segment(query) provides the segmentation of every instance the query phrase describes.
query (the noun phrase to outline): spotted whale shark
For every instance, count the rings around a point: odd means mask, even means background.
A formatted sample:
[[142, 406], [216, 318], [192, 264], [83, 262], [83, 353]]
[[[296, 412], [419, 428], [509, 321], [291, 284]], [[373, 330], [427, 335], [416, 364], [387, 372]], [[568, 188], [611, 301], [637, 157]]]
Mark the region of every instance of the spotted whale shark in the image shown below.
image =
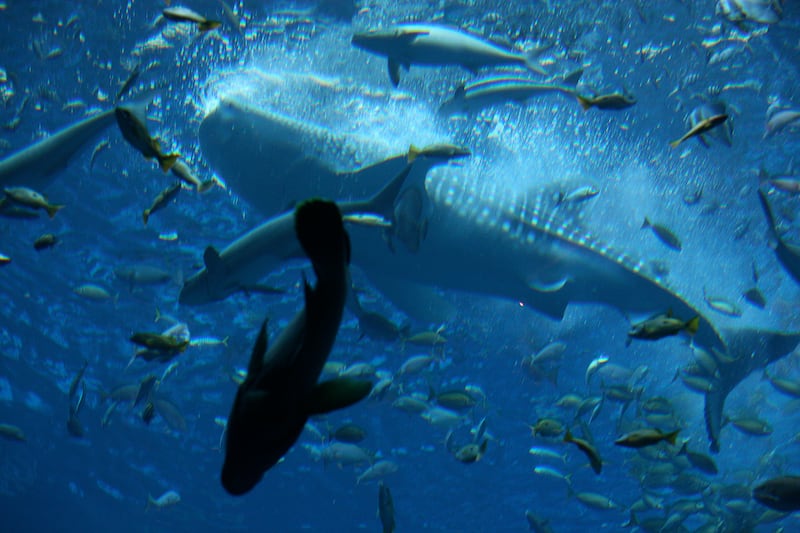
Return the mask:
[[[700, 316], [700, 325], [692, 342], [710, 352], [726, 354], [713, 388], [706, 394], [705, 419], [712, 450], [718, 450], [725, 398], [746, 376], [791, 352], [800, 341], [800, 334], [752, 329], [719, 330], [700, 310], [666, 281], [650, 264], [605, 243], [583, 227], [580, 208], [558, 203], [558, 193], [544, 186], [516, 192], [489, 181], [476, 185], [461, 177], [458, 168], [443, 167], [414, 182], [430, 204], [425, 234], [414, 249], [388, 247], [381, 230], [360, 225], [350, 228], [353, 262], [387, 298], [411, 315], [424, 320], [437, 321], [452, 310], [436, 289], [447, 289], [508, 298], [555, 319], [562, 319], [569, 304], [604, 304], [629, 315], [670, 309], [678, 317]], [[324, 152], [343, 154], [346, 158], [358, 152], [359, 139], [326, 128], [227, 99], [210, 111], [199, 128], [203, 153], [234, 190], [264, 216], [274, 216], [282, 205], [309, 194], [338, 198], [362, 197], [389, 179], [402, 160], [369, 166], [364, 174], [343, 173], [331, 167], [320, 154]], [[269, 273], [274, 264], [242, 264], [242, 271]], [[227, 271], [228, 277], [237, 277], [236, 271]], [[260, 246], [257, 240], [248, 245]]]

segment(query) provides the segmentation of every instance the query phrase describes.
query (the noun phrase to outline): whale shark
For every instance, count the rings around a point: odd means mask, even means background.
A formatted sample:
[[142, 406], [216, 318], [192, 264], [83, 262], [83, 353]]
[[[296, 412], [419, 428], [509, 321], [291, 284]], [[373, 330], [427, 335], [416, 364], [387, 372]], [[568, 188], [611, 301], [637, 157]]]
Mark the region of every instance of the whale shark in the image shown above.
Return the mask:
[[[433, 322], [442, 320], [449, 310], [438, 290], [453, 290], [508, 298], [554, 319], [562, 319], [569, 304], [603, 304], [629, 315], [670, 311], [676, 316], [699, 317], [699, 327], [692, 340], [696, 346], [726, 355], [715, 385], [705, 398], [706, 427], [712, 450], [718, 450], [725, 397], [750, 373], [790, 353], [800, 340], [799, 334], [751, 329], [718, 330], [696, 306], [669, 284], [656, 267], [604, 242], [582, 226], [582, 206], [558, 203], [558, 191], [541, 185], [524, 191], [510, 190], [491, 182], [471, 183], [448, 165], [414, 182], [432, 206], [426, 231], [415, 247], [389, 248], [381, 231], [360, 225], [350, 228], [353, 264], [359, 267], [380, 292], [412, 317]], [[360, 195], [371, 180], [387, 180], [378, 163], [358, 179], [346, 181], [318, 155], [344, 148], [346, 154], [357, 152], [358, 139], [229, 100], [212, 109], [201, 124], [201, 147], [211, 163], [225, 178], [233, 190], [265, 216], [287, 199], [286, 188], [295, 190], [288, 197], [302, 192], [346, 198]], [[295, 174], [284, 164], [294, 164], [309, 171]], [[237, 146], [234, 154], [225, 155], [225, 146]], [[264, 265], [242, 265], [241, 269], [268, 267]]]
[[115, 121], [115, 111], [111, 109], [83, 119], [15, 153], [0, 161], [0, 187], [5, 186], [23, 185], [37, 189], [46, 187], [74, 156]]

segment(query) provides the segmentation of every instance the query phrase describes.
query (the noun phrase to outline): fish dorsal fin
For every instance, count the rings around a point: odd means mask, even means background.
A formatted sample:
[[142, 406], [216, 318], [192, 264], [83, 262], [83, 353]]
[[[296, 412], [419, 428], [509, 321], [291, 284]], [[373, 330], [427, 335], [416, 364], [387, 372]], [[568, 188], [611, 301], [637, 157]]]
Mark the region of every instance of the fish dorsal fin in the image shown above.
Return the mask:
[[267, 321], [266, 318], [262, 325], [252, 351], [248, 367], [248, 377], [255, 376], [260, 372], [263, 365], [263, 359], [268, 347], [267, 328]]

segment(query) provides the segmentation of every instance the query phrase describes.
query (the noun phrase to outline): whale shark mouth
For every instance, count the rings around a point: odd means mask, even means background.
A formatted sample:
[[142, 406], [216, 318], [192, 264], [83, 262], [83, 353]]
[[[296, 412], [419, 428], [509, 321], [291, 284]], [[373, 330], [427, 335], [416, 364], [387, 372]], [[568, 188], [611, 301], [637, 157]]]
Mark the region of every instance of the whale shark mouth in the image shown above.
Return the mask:
[[[792, 351], [800, 338], [788, 332], [753, 329], [726, 329], [724, 336], [692, 303], [658, 275], [651, 263], [639, 260], [586, 231], [585, 207], [558, 204], [553, 182], [509, 188], [508, 180], [494, 179], [500, 171], [479, 156], [463, 168], [435, 169], [418, 185], [433, 206], [425, 236], [414, 251], [401, 248], [391, 253], [379, 231], [357, 226], [352, 229], [353, 263], [362, 269], [379, 291], [409, 314], [428, 321], [445, 320], [452, 309], [435, 289], [450, 289], [502, 297], [517, 301], [559, 320], [569, 304], [602, 303], [626, 313], [663, 312], [668, 309], [680, 317], [700, 316], [701, 324], [693, 342], [707, 350], [728, 354], [731, 362], [720, 366], [713, 391], [706, 394], [705, 420], [712, 450], [718, 450], [725, 397], [748, 375]], [[356, 165], [377, 162], [388, 149], [372, 136], [345, 134], [332, 128], [228, 99], [209, 112], [200, 128], [203, 153], [237, 193], [266, 217], [279, 212], [288, 204], [313, 194], [344, 200], [364, 197], [381, 187], [391, 176], [376, 171], [364, 180], [343, 180]]]

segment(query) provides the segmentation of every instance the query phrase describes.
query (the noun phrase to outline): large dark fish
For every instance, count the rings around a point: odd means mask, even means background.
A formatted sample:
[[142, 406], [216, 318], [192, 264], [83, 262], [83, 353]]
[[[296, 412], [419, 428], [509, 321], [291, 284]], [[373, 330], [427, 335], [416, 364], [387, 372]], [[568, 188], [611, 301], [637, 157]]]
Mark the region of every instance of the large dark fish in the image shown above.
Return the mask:
[[343, 377], [317, 384], [317, 382], [338, 333], [348, 289], [350, 244], [338, 207], [330, 201], [311, 200], [301, 204], [294, 212], [294, 224], [298, 240], [311, 261], [317, 278], [316, 288], [305, 282], [305, 305], [278, 337], [271, 348], [267, 349], [266, 321], [262, 326], [251, 355], [246, 379], [239, 387], [228, 419], [224, 463], [221, 476], [222, 485], [231, 495], [242, 495], [253, 489], [267, 470], [274, 466], [296, 441], [311, 415], [325, 413], [354, 404], [369, 394], [372, 385], [368, 382]]
[[786, 512], [792, 512], [800, 510], [800, 476], [781, 476], [767, 481], [758, 486], [753, 489], [753, 498], [760, 503], [775, 510]]

